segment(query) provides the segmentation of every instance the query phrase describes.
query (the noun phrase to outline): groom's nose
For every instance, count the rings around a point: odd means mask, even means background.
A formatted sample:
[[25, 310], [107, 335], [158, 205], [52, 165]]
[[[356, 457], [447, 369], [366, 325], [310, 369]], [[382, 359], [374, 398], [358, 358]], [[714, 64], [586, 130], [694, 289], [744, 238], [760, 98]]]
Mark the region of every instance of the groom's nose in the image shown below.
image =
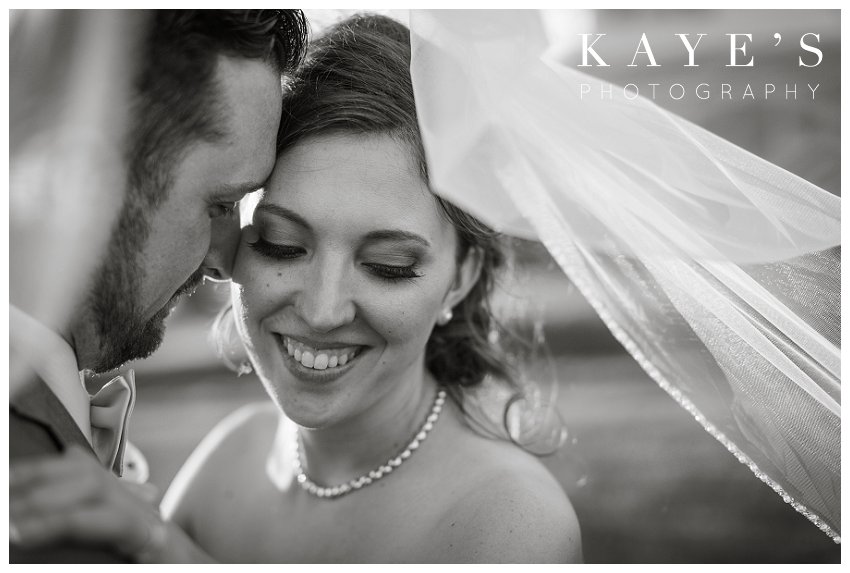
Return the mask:
[[220, 281], [229, 280], [231, 276], [233, 263], [238, 248], [240, 237], [240, 226], [238, 212], [235, 216], [226, 216], [213, 219], [211, 231], [210, 247], [201, 267], [205, 276], [211, 279]]

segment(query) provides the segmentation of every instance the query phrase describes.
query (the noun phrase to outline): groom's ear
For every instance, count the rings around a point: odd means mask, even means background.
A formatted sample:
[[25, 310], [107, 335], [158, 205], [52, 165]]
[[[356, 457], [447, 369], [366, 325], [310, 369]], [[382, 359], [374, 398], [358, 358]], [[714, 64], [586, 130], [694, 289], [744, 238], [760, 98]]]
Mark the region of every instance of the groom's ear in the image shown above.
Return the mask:
[[482, 249], [475, 247], [470, 247], [462, 260], [457, 266], [455, 279], [445, 298], [445, 307], [452, 308], [461, 302], [469, 293], [479, 279], [481, 274], [484, 257]]

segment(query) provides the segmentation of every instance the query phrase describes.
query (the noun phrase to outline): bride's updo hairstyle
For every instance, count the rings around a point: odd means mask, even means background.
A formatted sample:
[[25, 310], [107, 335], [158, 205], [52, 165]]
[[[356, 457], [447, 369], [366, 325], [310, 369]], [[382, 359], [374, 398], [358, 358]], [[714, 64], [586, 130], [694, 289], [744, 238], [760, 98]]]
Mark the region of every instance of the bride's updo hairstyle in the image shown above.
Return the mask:
[[[407, 147], [423, 180], [428, 184], [428, 172], [417, 120], [413, 89], [410, 74], [410, 33], [404, 25], [386, 17], [375, 15], [357, 15], [338, 23], [310, 44], [305, 62], [287, 81], [278, 141], [278, 156], [307, 138], [340, 133], [363, 135], [390, 136]], [[488, 375], [504, 379], [511, 379], [501, 351], [491, 343], [499, 326], [492, 314], [489, 302], [496, 272], [505, 262], [504, 246], [500, 235], [452, 204], [434, 195], [442, 213], [456, 230], [458, 238], [457, 261], [462, 262], [472, 249], [479, 251], [482, 260], [480, 277], [465, 299], [453, 308], [453, 318], [445, 325], [435, 327], [426, 347], [426, 365], [438, 381], [447, 386], [472, 386], [478, 384]]]

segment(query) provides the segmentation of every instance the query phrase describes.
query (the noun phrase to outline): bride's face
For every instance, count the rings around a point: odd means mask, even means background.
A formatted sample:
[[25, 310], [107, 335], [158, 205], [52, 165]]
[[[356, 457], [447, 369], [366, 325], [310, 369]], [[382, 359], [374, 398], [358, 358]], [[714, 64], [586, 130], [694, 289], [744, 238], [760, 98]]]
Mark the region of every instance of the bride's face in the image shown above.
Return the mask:
[[289, 417], [305, 427], [324, 427], [366, 411], [391, 393], [423, 383], [425, 346], [441, 310], [458, 302], [468, 288], [468, 262], [458, 268], [456, 232], [441, 214], [432, 194], [418, 175], [407, 147], [388, 137], [338, 136], [321, 136], [301, 142], [280, 157], [250, 224], [245, 228], [233, 271], [233, 303], [238, 327], [255, 367], [268, 390]]

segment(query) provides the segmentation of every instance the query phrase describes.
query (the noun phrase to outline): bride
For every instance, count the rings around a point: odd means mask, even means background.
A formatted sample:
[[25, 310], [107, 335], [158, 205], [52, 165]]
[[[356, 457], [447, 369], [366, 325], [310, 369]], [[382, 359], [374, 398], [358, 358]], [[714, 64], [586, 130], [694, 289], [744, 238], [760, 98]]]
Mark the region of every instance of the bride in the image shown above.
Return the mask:
[[[432, 194], [417, 121], [409, 68], [409, 32], [402, 24], [380, 16], [359, 16], [340, 23], [315, 42], [284, 99], [277, 165], [243, 235], [232, 272], [232, 319], [272, 402], [246, 408], [229, 417], [208, 435], [178, 474], [162, 502], [162, 518], [127, 495], [110, 475], [88, 480], [94, 486], [61, 511], [94, 516], [88, 520], [66, 519], [77, 527], [34, 527], [22, 517], [12, 516], [24, 543], [64, 534], [108, 543], [137, 561], [322, 562], [576, 562], [582, 560], [579, 526], [567, 496], [539, 460], [508, 440], [492, 439], [474, 431], [465, 413], [464, 389], [499, 380], [511, 385], [510, 369], [491, 340], [498, 326], [489, 311], [488, 296], [505, 255], [500, 237], [470, 215]], [[66, 464], [85, 474], [93, 465], [75, 453]]]

